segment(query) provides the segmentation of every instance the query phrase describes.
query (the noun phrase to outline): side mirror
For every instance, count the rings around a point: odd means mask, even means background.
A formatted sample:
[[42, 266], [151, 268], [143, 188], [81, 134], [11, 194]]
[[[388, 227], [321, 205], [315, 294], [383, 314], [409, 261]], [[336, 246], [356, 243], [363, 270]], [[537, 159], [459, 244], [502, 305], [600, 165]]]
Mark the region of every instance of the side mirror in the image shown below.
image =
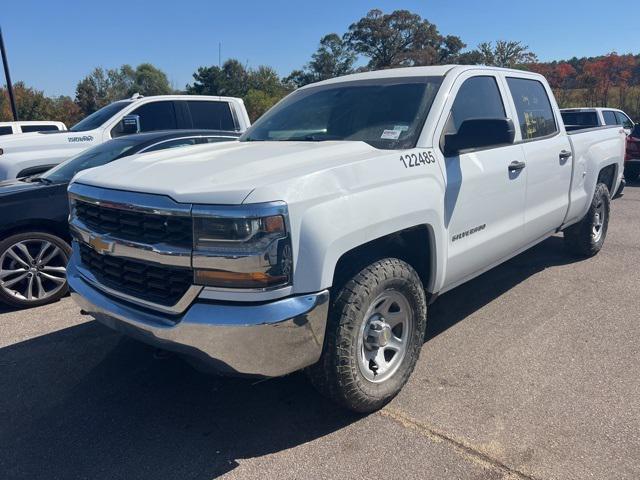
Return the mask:
[[122, 135], [125, 135], [138, 133], [141, 131], [140, 124], [140, 119], [139, 115], [127, 115], [123, 117], [120, 123], [120, 131]]
[[467, 150], [512, 144], [515, 137], [515, 128], [512, 120], [507, 118], [478, 118], [476, 119], [468, 119], [463, 122], [456, 133], [448, 134], [445, 135], [443, 150], [446, 157], [454, 156]]

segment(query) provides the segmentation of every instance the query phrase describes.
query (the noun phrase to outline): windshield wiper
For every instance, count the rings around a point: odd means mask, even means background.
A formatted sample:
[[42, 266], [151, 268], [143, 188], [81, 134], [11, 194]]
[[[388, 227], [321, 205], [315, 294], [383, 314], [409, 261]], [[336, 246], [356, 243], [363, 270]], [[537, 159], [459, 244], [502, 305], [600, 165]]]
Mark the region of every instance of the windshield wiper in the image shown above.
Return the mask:
[[311, 135], [306, 135], [298, 137], [291, 137], [284, 139], [278, 141], [311, 141], [316, 142], [338, 140], [342, 140], [343, 138], [339, 136], [334, 135], [316, 134], [309, 134]]

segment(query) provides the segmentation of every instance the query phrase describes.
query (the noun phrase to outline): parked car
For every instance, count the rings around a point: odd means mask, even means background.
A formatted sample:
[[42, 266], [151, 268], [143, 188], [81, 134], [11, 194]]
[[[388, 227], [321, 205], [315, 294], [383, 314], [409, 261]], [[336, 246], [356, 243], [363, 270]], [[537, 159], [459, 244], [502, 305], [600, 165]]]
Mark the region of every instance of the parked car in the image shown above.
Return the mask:
[[638, 180], [640, 173], [640, 124], [636, 124], [632, 132], [627, 138], [624, 174], [627, 180], [634, 181]]
[[37, 306], [57, 300], [67, 292], [66, 277], [66, 266], [70, 252], [68, 224], [68, 209], [67, 186], [72, 177], [81, 170], [96, 167], [127, 156], [184, 146], [237, 140], [239, 133], [207, 130], [175, 130], [146, 133], [117, 138], [94, 147], [61, 164], [44, 174], [11, 181], [0, 182], [0, 289], [0, 300], [18, 307]]
[[67, 130], [66, 126], [63, 122], [51, 121], [16, 121], [12, 122], [0, 122], [0, 136], [24, 133], [48, 131], [63, 131]]
[[611, 126], [615, 125], [622, 126], [626, 134], [630, 134], [634, 127], [634, 123], [624, 111], [618, 109], [608, 108], [571, 108], [561, 110], [563, 120], [567, 131], [604, 126], [606, 125]]
[[86, 149], [120, 136], [136, 133], [163, 130], [190, 129], [204, 129], [243, 132], [251, 124], [242, 99], [230, 97], [175, 95], [143, 97], [135, 94], [130, 99], [115, 102], [100, 109], [73, 126], [69, 131], [60, 132], [54, 131], [42, 132], [5, 137], [0, 137], [0, 180], [18, 178], [43, 172]]
[[625, 136], [619, 127], [603, 127], [567, 134], [552, 92], [543, 76], [525, 71], [472, 66], [431, 66], [360, 73], [316, 83], [294, 91], [258, 120], [239, 142], [195, 150], [137, 156], [80, 173], [69, 186], [73, 251], [67, 272], [72, 295], [84, 311], [112, 328], [231, 374], [274, 377], [305, 368], [318, 389], [345, 407], [365, 413], [380, 408], [402, 388], [414, 368], [424, 340], [428, 304], [438, 296], [562, 230], [569, 252], [586, 257], [596, 255], [606, 241], [610, 196], [621, 182]]

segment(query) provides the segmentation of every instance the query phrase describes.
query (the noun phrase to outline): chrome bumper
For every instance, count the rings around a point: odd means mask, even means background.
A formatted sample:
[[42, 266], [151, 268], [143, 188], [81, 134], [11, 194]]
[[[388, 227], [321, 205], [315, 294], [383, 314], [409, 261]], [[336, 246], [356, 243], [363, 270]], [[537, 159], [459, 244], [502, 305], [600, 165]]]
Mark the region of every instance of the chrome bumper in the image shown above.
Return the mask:
[[329, 292], [325, 291], [258, 304], [210, 303], [196, 300], [188, 309], [177, 317], [137, 307], [107, 295], [88, 284], [75, 267], [73, 260], [69, 265], [67, 275], [72, 297], [81, 308], [100, 322], [118, 331], [158, 347], [195, 357], [223, 373], [272, 377], [284, 375], [301, 369], [318, 361], [322, 352], [328, 309]]

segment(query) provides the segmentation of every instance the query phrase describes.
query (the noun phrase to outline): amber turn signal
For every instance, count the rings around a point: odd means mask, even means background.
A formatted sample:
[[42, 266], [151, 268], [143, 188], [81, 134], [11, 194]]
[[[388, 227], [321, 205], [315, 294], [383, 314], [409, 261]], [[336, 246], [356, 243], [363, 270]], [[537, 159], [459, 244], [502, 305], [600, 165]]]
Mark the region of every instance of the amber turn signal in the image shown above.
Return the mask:
[[248, 273], [232, 272], [220, 270], [195, 270], [195, 283], [200, 285], [229, 288], [266, 288], [286, 283], [289, 278], [285, 275], [274, 276], [261, 272], [254, 272]]

